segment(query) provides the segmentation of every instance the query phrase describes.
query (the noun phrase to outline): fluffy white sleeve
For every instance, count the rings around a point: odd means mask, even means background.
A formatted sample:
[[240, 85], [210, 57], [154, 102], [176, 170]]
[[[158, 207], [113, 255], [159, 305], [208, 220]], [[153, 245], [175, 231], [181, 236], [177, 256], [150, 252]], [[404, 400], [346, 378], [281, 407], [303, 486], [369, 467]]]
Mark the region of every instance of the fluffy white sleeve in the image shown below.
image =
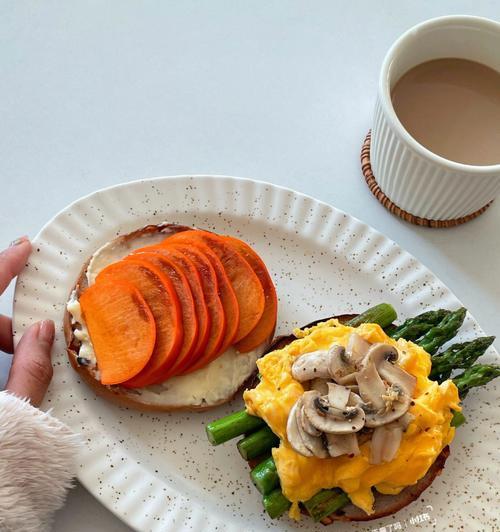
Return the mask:
[[71, 432], [69, 428], [49, 414], [35, 408], [27, 401], [5, 392], [0, 392], [0, 532], [37, 532], [49, 530], [54, 511], [61, 507], [64, 502], [67, 490], [71, 487], [75, 469], [75, 458], [79, 450], [79, 438]]

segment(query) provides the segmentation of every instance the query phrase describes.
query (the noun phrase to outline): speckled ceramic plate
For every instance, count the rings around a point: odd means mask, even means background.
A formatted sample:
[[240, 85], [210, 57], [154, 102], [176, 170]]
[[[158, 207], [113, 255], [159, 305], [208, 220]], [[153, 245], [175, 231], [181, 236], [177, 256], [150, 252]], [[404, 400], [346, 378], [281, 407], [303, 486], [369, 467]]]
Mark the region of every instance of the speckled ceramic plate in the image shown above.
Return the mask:
[[[212, 448], [205, 439], [204, 424], [242, 406], [240, 400], [203, 414], [145, 414], [115, 406], [99, 399], [78, 378], [67, 362], [61, 322], [66, 300], [84, 261], [101, 245], [115, 236], [152, 223], [164, 221], [193, 225], [239, 236], [253, 244], [268, 265], [277, 286], [280, 303], [278, 333], [287, 333], [294, 327], [324, 316], [362, 310], [383, 300], [392, 303], [404, 318], [430, 307], [458, 307], [459, 301], [431, 272], [393, 242], [347, 214], [310, 197], [266, 183], [226, 177], [187, 176], [137, 181], [99, 191], [71, 204], [48, 223], [34, 240], [35, 251], [17, 284], [14, 320], [16, 340], [33, 320], [52, 318], [59, 325], [54, 353], [55, 375], [44, 406], [85, 438], [86, 447], [80, 458], [78, 478], [99, 500], [133, 528], [144, 531], [214, 531], [323, 529], [306, 519], [297, 524], [285, 517], [273, 522], [263, 513], [260, 497], [250, 482], [247, 467], [238, 454], [234, 442]], [[391, 518], [365, 524], [335, 524], [335, 530], [374, 530], [406, 528], [469, 530], [493, 530], [498, 524], [498, 456], [499, 440], [498, 389], [491, 385], [485, 390], [469, 394], [465, 408], [469, 423], [458, 431], [446, 468], [421, 499]], [[461, 333], [464, 339], [482, 333], [476, 322], [469, 316]]]

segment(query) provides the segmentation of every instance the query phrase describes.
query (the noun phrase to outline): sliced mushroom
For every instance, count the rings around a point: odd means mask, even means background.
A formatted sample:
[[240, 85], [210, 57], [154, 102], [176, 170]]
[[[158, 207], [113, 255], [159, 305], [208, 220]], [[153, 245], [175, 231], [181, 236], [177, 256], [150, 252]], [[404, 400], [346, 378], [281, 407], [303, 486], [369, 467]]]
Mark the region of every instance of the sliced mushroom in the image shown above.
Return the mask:
[[327, 395], [328, 393], [328, 381], [329, 380], [317, 378], [319, 379], [313, 379], [310, 384], [310, 389], [318, 391], [321, 395]]
[[309, 457], [313, 456], [313, 453], [307, 448], [302, 439], [298, 426], [296, 413], [297, 411], [297, 404], [296, 402], [290, 411], [288, 418], [287, 425], [287, 437], [290, 444], [295, 451], [304, 456]]
[[386, 390], [386, 387], [379, 374], [373, 361], [370, 361], [362, 370], [356, 373], [356, 380], [358, 384], [360, 395], [364, 402], [371, 406], [374, 411], [377, 411], [385, 407], [385, 403], [382, 397]]
[[411, 398], [405, 394], [402, 394], [399, 400], [392, 403], [391, 407], [388, 409], [383, 408], [378, 410], [371, 409], [370, 407], [365, 405], [363, 409], [365, 412], [365, 423], [368, 428], [373, 428], [388, 424], [402, 417], [407, 411], [410, 405]]
[[292, 375], [294, 379], [300, 382], [308, 381], [317, 378], [325, 379], [330, 377], [330, 372], [331, 354], [327, 351], [317, 351], [304, 354], [296, 358], [292, 365]]
[[370, 463], [375, 465], [385, 462], [389, 462], [395, 458], [399, 449], [403, 433], [403, 429], [399, 426], [394, 426], [390, 427], [382, 426], [374, 430], [371, 442], [370, 459]]
[[361, 397], [356, 392], [352, 391], [351, 391], [347, 405], [352, 406], [359, 406], [363, 407], [364, 403]]
[[333, 345], [329, 351], [331, 357], [330, 362], [330, 375], [333, 380], [342, 385], [349, 384], [355, 384], [355, 378], [354, 376], [356, 369], [352, 363], [343, 346], [337, 345]]
[[366, 366], [372, 361], [381, 377], [390, 384], [396, 384], [400, 386], [407, 395], [412, 396], [416, 385], [416, 378], [407, 372], [399, 366], [395, 364], [399, 357], [399, 353], [395, 347], [388, 344], [380, 343], [376, 343], [371, 346], [365, 358], [364, 363]]
[[378, 368], [379, 373], [382, 378], [391, 384], [397, 384], [403, 391], [407, 395], [411, 397], [415, 390], [417, 380], [416, 377], [410, 374], [400, 367], [388, 361], [383, 361]]
[[343, 409], [347, 406], [351, 392], [348, 388], [342, 386], [335, 383], [328, 383], [328, 401], [331, 407], [339, 409]]
[[320, 432], [319, 430], [316, 435], [312, 435], [308, 432], [304, 430], [304, 422], [308, 423], [306, 416], [303, 413], [303, 407], [301, 399], [298, 402], [295, 412], [298, 430], [303, 443], [308, 450], [315, 456], [321, 458], [328, 458], [329, 455]]
[[312, 425], [307, 417], [304, 412], [303, 404], [301, 399], [300, 401], [301, 403], [296, 412], [298, 425], [299, 425], [299, 429], [301, 428], [307, 433], [312, 436], [317, 437], [321, 435], [321, 431]]
[[349, 338], [346, 348], [346, 352], [347, 352], [352, 362], [357, 365], [360, 364], [367, 354], [370, 347], [370, 343], [363, 339], [360, 335], [356, 333], [352, 333]]
[[336, 409], [330, 406], [326, 397], [321, 395], [316, 391], [308, 391], [303, 394], [304, 413], [313, 426], [319, 430], [326, 433], [346, 434], [359, 431], [364, 426], [365, 420], [365, 415], [362, 409], [357, 406], [348, 406], [343, 409]]
[[355, 456], [360, 454], [360, 451], [356, 434], [327, 434], [326, 437], [328, 452], [331, 457], [337, 457], [343, 455], [350, 455]]
[[400, 427], [396, 427], [387, 429], [386, 441], [382, 453], [382, 458], [383, 462], [390, 462], [395, 458], [400, 447], [403, 433], [403, 429]]

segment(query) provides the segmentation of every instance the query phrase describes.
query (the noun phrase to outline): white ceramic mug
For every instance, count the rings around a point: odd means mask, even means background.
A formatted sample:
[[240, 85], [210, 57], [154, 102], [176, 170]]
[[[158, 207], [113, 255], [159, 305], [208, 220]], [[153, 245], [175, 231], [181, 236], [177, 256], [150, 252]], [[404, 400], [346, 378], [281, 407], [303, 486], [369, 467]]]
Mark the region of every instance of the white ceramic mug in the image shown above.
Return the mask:
[[381, 190], [395, 205], [413, 215], [432, 220], [452, 220], [472, 214], [491, 202], [500, 192], [500, 164], [485, 166], [468, 165], [448, 160], [430, 151], [415, 140], [404, 128], [395, 113], [391, 99], [391, 91], [395, 83], [411, 68], [426, 61], [448, 57], [467, 59], [482, 63], [500, 72], [500, 24], [484, 18], [468, 16], [447, 16], [426, 21], [410, 29], [395, 42], [385, 57], [380, 75], [371, 142], [370, 157], [373, 174]]

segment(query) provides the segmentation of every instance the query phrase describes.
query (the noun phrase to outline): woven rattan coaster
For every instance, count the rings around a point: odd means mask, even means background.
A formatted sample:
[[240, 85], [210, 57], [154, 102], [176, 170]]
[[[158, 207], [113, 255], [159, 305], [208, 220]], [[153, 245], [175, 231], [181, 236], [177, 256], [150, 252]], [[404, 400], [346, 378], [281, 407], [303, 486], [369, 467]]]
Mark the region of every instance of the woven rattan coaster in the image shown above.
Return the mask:
[[419, 217], [411, 214], [401, 209], [388, 198], [380, 188], [372, 171], [370, 160], [370, 152], [371, 132], [369, 132], [366, 137], [361, 152], [361, 165], [363, 174], [368, 185], [371, 191], [381, 204], [388, 209], [391, 213], [396, 215], [410, 223], [422, 226], [438, 228], [446, 228], [459, 225], [469, 221], [477, 217], [481, 214], [490, 206], [492, 201], [480, 209], [464, 217], [448, 220], [433, 220]]

